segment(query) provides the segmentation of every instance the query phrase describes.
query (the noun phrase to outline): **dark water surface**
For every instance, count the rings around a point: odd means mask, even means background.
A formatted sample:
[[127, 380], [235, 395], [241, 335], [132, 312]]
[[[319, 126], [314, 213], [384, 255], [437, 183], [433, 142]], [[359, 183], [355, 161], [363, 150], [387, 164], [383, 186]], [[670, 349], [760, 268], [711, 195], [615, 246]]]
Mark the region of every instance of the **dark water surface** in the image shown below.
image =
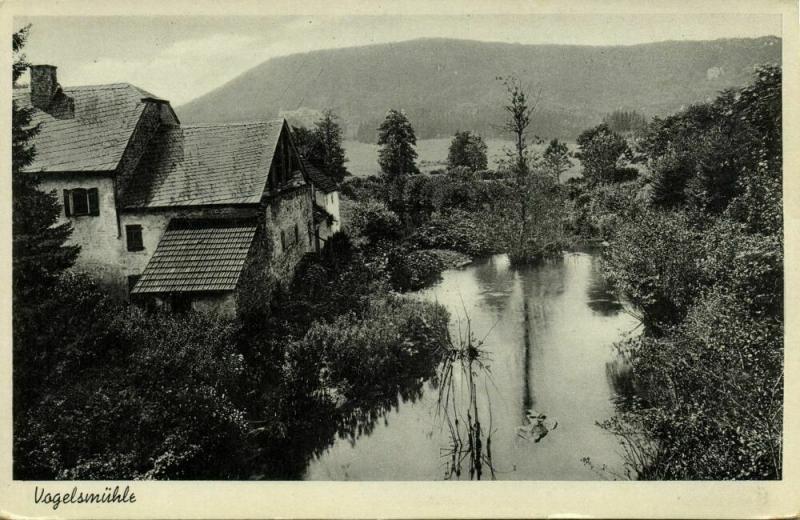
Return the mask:
[[480, 356], [471, 364], [462, 360], [453, 363], [449, 378], [441, 375], [425, 380], [412, 399], [401, 399], [369, 431], [357, 436], [343, 435], [310, 462], [303, 478], [326, 480], [437, 480], [448, 478], [579, 480], [602, 478], [581, 461], [588, 456], [596, 466], [606, 464], [611, 471], [622, 470], [617, 440], [594, 424], [614, 415], [613, 390], [605, 366], [614, 359], [613, 343], [635, 332], [637, 323], [607, 291], [598, 272], [595, 257], [585, 253], [567, 253], [562, 261], [521, 269], [510, 268], [504, 255], [485, 259], [463, 269], [446, 271], [438, 284], [413, 296], [442, 303], [450, 312], [452, 337], [466, 337], [467, 315], [476, 338], [483, 341]]

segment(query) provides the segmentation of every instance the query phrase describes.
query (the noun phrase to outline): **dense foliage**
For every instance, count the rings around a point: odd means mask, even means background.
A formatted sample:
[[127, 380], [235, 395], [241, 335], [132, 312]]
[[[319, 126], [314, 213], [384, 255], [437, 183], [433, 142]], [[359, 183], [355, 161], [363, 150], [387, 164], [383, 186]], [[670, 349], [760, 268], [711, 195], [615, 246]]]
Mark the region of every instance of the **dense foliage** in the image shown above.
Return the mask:
[[758, 68], [754, 84], [737, 91], [725, 91], [715, 100], [651, 122], [639, 144], [650, 171], [624, 191], [617, 189], [618, 201], [610, 204], [608, 189], [575, 184], [573, 199], [581, 217], [574, 220], [592, 227], [591, 217], [607, 218], [610, 229], [600, 231], [612, 242], [604, 257], [605, 273], [645, 324], [644, 334], [619, 346], [628, 363], [634, 395], [622, 400], [618, 414], [603, 425], [620, 437], [626, 450], [629, 473], [637, 478], [698, 479], [780, 479], [782, 472], [783, 353], [783, 238], [781, 192], [781, 70], [775, 66]]
[[15, 477], [41, 479], [95, 479], [298, 478], [310, 455], [330, 444], [357, 407], [361, 428], [371, 427], [402, 389], [434, 370], [441, 335], [446, 335], [447, 313], [439, 306], [387, 295], [389, 272], [364, 261], [360, 251], [343, 234], [335, 235], [321, 257], [305, 259], [289, 289], [278, 290], [262, 322], [246, 322], [191, 312], [183, 314], [157, 313], [112, 301], [88, 279], [70, 275], [62, 276], [54, 288], [58, 297], [26, 314], [15, 331]]
[[26, 317], [30, 320], [14, 339], [20, 355], [15, 356], [15, 386], [22, 402], [16, 403], [14, 448], [15, 478], [56, 479], [220, 478], [234, 475], [245, 456], [247, 424], [241, 405], [237, 405], [244, 360], [232, 344], [232, 323], [193, 313], [186, 315], [150, 314], [135, 307], [123, 307], [111, 301], [91, 281], [68, 275], [57, 284], [58, 299]]

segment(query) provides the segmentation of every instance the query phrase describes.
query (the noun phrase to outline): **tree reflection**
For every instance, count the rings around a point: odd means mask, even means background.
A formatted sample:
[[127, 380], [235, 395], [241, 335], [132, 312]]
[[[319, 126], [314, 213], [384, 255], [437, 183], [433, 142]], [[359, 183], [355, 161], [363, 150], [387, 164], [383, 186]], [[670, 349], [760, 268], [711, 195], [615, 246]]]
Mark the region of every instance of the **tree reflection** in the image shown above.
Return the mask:
[[382, 381], [368, 393], [348, 402], [340, 403], [323, 392], [305, 391], [301, 388], [287, 397], [286, 402], [277, 404], [283, 415], [278, 423], [289, 425], [283, 432], [265, 431], [262, 445], [254, 438], [255, 450], [247, 475], [252, 479], [281, 480], [297, 480], [302, 479], [309, 464], [313, 459], [320, 456], [333, 445], [337, 437], [346, 438], [352, 445], [362, 436], [369, 436], [380, 421], [386, 421], [388, 414], [405, 402], [415, 402], [423, 397], [425, 382], [436, 382], [436, 370], [442, 355], [441, 349], [433, 349], [430, 354], [419, 359], [410, 367], [398, 367], [398, 377]]

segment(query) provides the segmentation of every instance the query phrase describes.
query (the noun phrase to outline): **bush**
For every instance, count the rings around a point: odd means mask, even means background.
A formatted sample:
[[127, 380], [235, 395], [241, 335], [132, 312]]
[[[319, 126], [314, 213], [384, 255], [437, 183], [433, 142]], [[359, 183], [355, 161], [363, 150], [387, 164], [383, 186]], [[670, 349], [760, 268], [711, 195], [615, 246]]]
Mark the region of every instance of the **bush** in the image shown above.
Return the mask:
[[346, 219], [346, 231], [349, 236], [375, 243], [381, 240], [396, 240], [401, 237], [402, 229], [400, 218], [383, 203], [371, 200], [354, 202], [348, 219]]
[[313, 325], [295, 351], [293, 356], [304, 356], [308, 353], [320, 359], [320, 377], [325, 387], [335, 390], [347, 399], [356, 399], [362, 395], [368, 395], [376, 389], [394, 385], [405, 376], [412, 375], [421, 362], [427, 372], [436, 366], [434, 355], [444, 344], [447, 332], [448, 315], [446, 310], [438, 304], [414, 301], [399, 297], [387, 297], [373, 300], [362, 316], [350, 312], [328, 323], [319, 322]]
[[646, 325], [659, 329], [678, 322], [685, 316], [695, 299], [709, 282], [701, 262], [705, 252], [700, 232], [690, 227], [687, 217], [681, 213], [672, 214], [648, 210], [642, 212], [636, 221], [627, 221], [620, 226], [604, 259], [605, 274], [617, 289], [627, 297], [629, 301], [641, 311]]
[[[15, 415], [15, 478], [46, 479], [219, 478], [234, 475], [245, 454], [247, 428], [243, 411], [236, 404], [241, 391], [239, 382], [245, 366], [232, 341], [234, 323], [195, 313], [182, 315], [152, 314], [134, 307], [98, 306], [96, 314], [65, 320], [61, 331], [70, 341], [51, 345], [45, 354], [55, 362], [44, 369], [48, 376], [33, 382], [26, 377], [15, 378], [15, 395], [29, 394], [36, 397]], [[103, 297], [92, 284], [80, 279], [63, 281], [64, 296], [83, 293], [101, 301]], [[14, 368], [23, 371], [31, 365], [22, 358]], [[52, 318], [44, 315], [39, 318], [44, 322]]]
[[397, 248], [390, 257], [389, 266], [391, 272], [390, 279], [393, 287], [400, 291], [410, 291], [417, 290], [432, 284], [440, 279], [441, 273], [445, 267], [438, 255], [429, 251], [421, 250], [408, 252], [401, 248]]
[[575, 235], [586, 238], [602, 238], [608, 240], [612, 239], [619, 225], [634, 216], [642, 204], [636, 200], [639, 184], [634, 182], [605, 185], [598, 185], [590, 188], [582, 183], [575, 182], [568, 184], [566, 189], [571, 200], [568, 217], [570, 230]]
[[476, 213], [455, 210], [445, 214], [435, 214], [430, 222], [416, 230], [409, 238], [409, 243], [418, 249], [448, 249], [460, 252], [472, 256], [485, 256], [496, 252], [496, 248], [488, 222], [482, 213]]
[[782, 326], [779, 321], [755, 317], [734, 293], [716, 288], [693, 305], [684, 323], [665, 338], [641, 337], [630, 346], [632, 365], [639, 390], [645, 399], [604, 426], [614, 432], [632, 428], [636, 434], [626, 436], [638, 451], [650, 441], [659, 446], [636, 471], [640, 478], [689, 479], [773, 479], [781, 476], [782, 382]]

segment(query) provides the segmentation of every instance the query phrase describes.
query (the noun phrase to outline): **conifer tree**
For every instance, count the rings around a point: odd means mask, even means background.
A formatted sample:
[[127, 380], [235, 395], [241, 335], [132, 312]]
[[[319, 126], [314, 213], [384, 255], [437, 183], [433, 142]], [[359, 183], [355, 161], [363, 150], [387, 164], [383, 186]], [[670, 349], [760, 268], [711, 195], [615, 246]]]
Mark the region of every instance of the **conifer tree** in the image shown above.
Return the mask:
[[315, 127], [313, 133], [319, 145], [319, 149], [321, 153], [321, 164], [315, 165], [321, 168], [323, 172], [340, 183], [349, 173], [345, 167], [347, 160], [342, 144], [342, 130], [338, 122], [338, 117], [332, 110], [328, 109], [323, 112], [323, 117], [315, 123]]
[[473, 171], [483, 170], [487, 168], [488, 163], [487, 158], [487, 146], [480, 135], [468, 131], [460, 132], [455, 133], [450, 145], [449, 149], [447, 162], [450, 169], [456, 168], [461, 166], [466, 167]]
[[378, 143], [381, 147], [378, 161], [384, 174], [391, 179], [401, 178], [409, 174], [419, 174], [415, 161], [418, 155], [415, 149], [416, 141], [415, 132], [404, 112], [392, 109], [388, 113], [378, 130]]
[[[13, 283], [15, 305], [20, 298], [46, 295], [48, 289], [64, 270], [72, 266], [79, 251], [78, 246], [64, 246], [72, 231], [70, 223], [56, 225], [61, 209], [57, 195], [39, 190], [40, 180], [36, 175], [21, 170], [33, 162], [36, 153], [31, 141], [39, 131], [39, 125], [32, 125], [33, 108], [22, 107], [12, 100], [12, 231]], [[14, 85], [28, 65], [21, 51], [28, 36], [30, 25], [13, 34], [13, 50], [15, 55], [12, 70], [12, 78]]]

